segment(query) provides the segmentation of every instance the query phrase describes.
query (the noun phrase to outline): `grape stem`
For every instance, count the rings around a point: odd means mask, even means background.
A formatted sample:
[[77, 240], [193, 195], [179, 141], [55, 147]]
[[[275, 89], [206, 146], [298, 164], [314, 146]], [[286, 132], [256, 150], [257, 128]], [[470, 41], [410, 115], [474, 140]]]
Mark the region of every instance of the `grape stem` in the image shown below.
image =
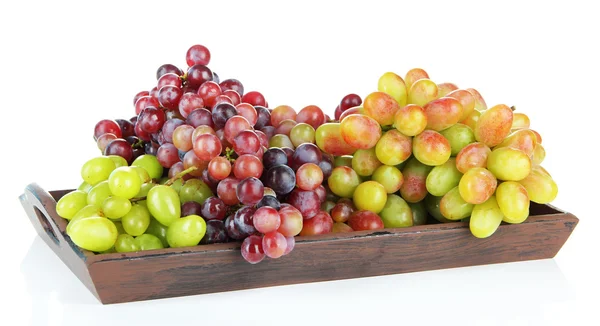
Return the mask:
[[514, 105], [510, 107], [512, 111], [516, 111], [516, 105], [515, 107]]
[[137, 198], [132, 198], [131, 197], [130, 202], [134, 203], [135, 202], [142, 201], [147, 199], [147, 197], [139, 197]]
[[198, 169], [196, 166], [193, 166], [178, 173], [167, 181], [164, 185], [169, 186], [171, 186], [176, 180], [181, 178], [189, 173], [194, 171]]

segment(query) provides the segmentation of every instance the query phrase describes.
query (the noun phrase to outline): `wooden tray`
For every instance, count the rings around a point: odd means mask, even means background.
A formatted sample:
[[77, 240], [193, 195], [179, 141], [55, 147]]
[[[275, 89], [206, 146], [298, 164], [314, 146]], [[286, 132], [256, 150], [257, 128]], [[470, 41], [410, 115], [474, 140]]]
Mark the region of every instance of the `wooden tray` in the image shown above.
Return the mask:
[[19, 198], [38, 234], [91, 292], [104, 304], [118, 303], [292, 284], [344, 279], [520, 261], [552, 258], [558, 253], [578, 223], [578, 218], [553, 206], [531, 204], [531, 215], [526, 222], [516, 225], [502, 224], [494, 235], [486, 239], [478, 239], [472, 236], [467, 223], [461, 222], [427, 225], [404, 228], [304, 237], [298, 237], [293, 252], [278, 259], [266, 259], [255, 266], [245, 262], [239, 252], [240, 243], [204, 245], [187, 248], [173, 248], [133, 253], [117, 253], [98, 255], [78, 248], [65, 233], [67, 221], [59, 217], [55, 212], [56, 201], [72, 190], [46, 191], [35, 184], [30, 184]]

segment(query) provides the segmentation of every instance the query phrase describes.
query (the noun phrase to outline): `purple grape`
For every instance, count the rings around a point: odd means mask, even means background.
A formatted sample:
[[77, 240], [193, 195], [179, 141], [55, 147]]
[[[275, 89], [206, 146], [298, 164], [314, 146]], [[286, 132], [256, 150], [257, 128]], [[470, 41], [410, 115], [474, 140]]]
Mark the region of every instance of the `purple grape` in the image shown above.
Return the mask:
[[263, 165], [265, 169], [268, 169], [275, 166], [280, 165], [287, 165], [288, 163], [287, 156], [285, 152], [280, 148], [275, 147], [271, 148], [264, 152], [263, 157]]
[[201, 214], [201, 205], [197, 202], [193, 201], [189, 201], [185, 203], [184, 203], [181, 208], [181, 216], [183, 217], [191, 215], [196, 215], [204, 217], [206, 220], [205, 216]]
[[219, 220], [210, 220], [206, 222], [206, 231], [205, 235], [199, 243], [203, 244], [224, 243], [228, 241], [229, 239], [227, 235], [226, 229], [223, 221]]
[[219, 198], [215, 196], [211, 196], [205, 200], [205, 201], [201, 206], [201, 211], [198, 215], [202, 216], [206, 220], [223, 220], [227, 212], [227, 207], [223, 201]]

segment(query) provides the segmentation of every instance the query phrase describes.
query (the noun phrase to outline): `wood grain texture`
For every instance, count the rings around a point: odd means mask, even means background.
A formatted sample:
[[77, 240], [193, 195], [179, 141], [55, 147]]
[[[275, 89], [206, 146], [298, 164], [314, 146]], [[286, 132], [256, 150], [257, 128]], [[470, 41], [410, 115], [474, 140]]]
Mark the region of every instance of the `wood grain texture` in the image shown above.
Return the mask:
[[[29, 186], [24, 198], [24, 205], [32, 222], [44, 240], [102, 303], [109, 304], [282, 285], [404, 273], [498, 263], [553, 258], [567, 240], [578, 222], [577, 217], [548, 205], [531, 205], [531, 218], [519, 225], [502, 224], [494, 235], [486, 239], [478, 239], [472, 236], [466, 223], [435, 224], [398, 229], [390, 229], [306, 237], [297, 237], [296, 246], [291, 254], [275, 260], [267, 259], [256, 265], [247, 264], [240, 255], [238, 243], [207, 245], [188, 248], [170, 248], [148, 252], [97, 255], [77, 249], [64, 233], [66, 222], [55, 214], [55, 201], [70, 190], [55, 191], [50, 194], [35, 185]], [[59, 246], [47, 235], [38, 218], [31, 218], [30, 212], [34, 206], [56, 223], [60, 242]]]

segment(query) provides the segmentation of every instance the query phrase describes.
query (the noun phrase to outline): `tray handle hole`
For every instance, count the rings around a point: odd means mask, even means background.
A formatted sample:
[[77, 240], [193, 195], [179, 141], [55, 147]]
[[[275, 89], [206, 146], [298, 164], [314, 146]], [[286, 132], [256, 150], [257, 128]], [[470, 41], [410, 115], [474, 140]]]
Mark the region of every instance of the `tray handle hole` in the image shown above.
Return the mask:
[[52, 226], [48, 220], [48, 218], [36, 207], [34, 207], [34, 209], [38, 219], [46, 233], [58, 246], [59, 242], [59, 241], [56, 235]]

